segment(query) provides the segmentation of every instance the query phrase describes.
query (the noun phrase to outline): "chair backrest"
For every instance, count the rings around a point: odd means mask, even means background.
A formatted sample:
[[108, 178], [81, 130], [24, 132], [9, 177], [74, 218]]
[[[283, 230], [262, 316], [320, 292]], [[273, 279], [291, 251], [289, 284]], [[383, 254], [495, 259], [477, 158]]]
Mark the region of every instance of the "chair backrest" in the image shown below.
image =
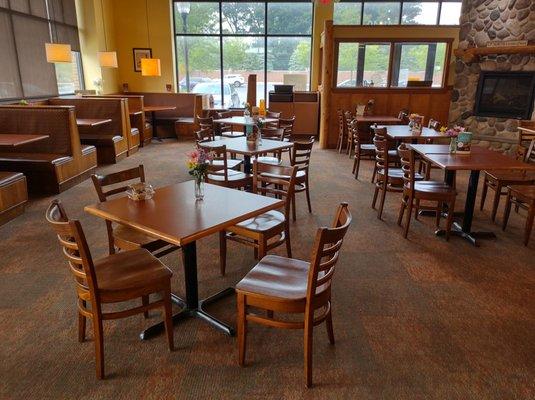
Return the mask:
[[409, 115], [409, 111], [405, 109], [401, 109], [398, 115], [398, 119], [399, 119], [404, 123], [408, 123], [409, 119], [408, 117]]
[[203, 117], [197, 116], [197, 118], [199, 125], [201, 129], [213, 129], [213, 118], [211, 117]]
[[[98, 174], [93, 174], [91, 177], [100, 201], [103, 202], [107, 200], [109, 196], [125, 192], [128, 188], [129, 184], [125, 184], [126, 181], [139, 180], [139, 182], [145, 182], [145, 177], [143, 164], [137, 167], [131, 168], [106, 175]], [[113, 188], [106, 190], [104, 189], [108, 186], [113, 186]], [[119, 187], [118, 184], [122, 184]]]
[[338, 108], [337, 113], [339, 125], [339, 135], [342, 136], [345, 134], [344, 125], [345, 127], [344, 121], [344, 117], [343, 112], [340, 108], [339, 110]]
[[414, 152], [412, 149], [408, 148], [406, 144], [402, 143], [398, 148], [398, 153], [400, 157], [401, 167], [403, 174], [404, 188], [412, 191], [414, 187], [415, 177], [415, 161]]
[[261, 131], [262, 139], [276, 140], [281, 141], [284, 139], [284, 129], [282, 128], [274, 128], [269, 127], [265, 128], [262, 128]]
[[213, 129], [209, 128], [201, 128], [201, 129], [195, 132], [195, 134], [196, 142], [199, 143], [216, 140], [215, 139]]
[[233, 115], [232, 111], [220, 111], [222, 112], [217, 112], [217, 119], [221, 119], [228, 118], [232, 117]]
[[282, 113], [280, 112], [267, 111], [266, 113], [266, 117], [269, 118], [274, 118], [279, 119]]
[[287, 166], [270, 164], [254, 161], [253, 168], [253, 193], [262, 195], [275, 197], [283, 199], [285, 203], [284, 208], [286, 221], [289, 221], [289, 216], [291, 200], [294, 194], [295, 182], [296, 175], [298, 168], [295, 166]]
[[216, 146], [203, 146], [202, 142], [198, 144], [199, 148], [207, 152], [212, 154], [212, 158], [207, 167], [208, 180], [210, 180], [210, 176], [218, 176], [223, 177], [225, 183], [229, 182], [228, 181], [228, 163], [227, 156], [226, 145]]
[[373, 141], [375, 147], [376, 159], [376, 166], [378, 170], [383, 169], [385, 173], [384, 174], [385, 177], [388, 176], [388, 142], [386, 138], [386, 128], [375, 128], [375, 135]]
[[341, 203], [338, 208], [333, 222], [331, 228], [323, 227], [318, 229], [316, 235], [313, 247], [308, 277], [307, 288], [307, 306], [305, 318], [313, 318], [315, 307], [315, 298], [321, 296], [325, 291], [330, 289], [331, 283], [339, 257], [344, 238], [351, 223], [352, 217], [347, 203]]
[[350, 131], [352, 139], [356, 146], [359, 145], [361, 141], [364, 141], [364, 136], [363, 138], [364, 132], [358, 128], [359, 123], [355, 117], [350, 123], [348, 127], [349, 132]]
[[531, 140], [529, 147], [525, 155], [524, 161], [530, 164], [535, 164], [535, 138]]
[[435, 129], [433, 130], [439, 131], [441, 126], [440, 122], [432, 118], [430, 118], [428, 124], [428, 128]]
[[295, 121], [295, 116], [290, 117], [292, 118], [279, 118], [279, 128], [283, 128], [285, 132], [284, 133], [284, 137], [290, 139], [293, 134], [293, 132]]
[[95, 271], [93, 262], [82, 227], [78, 220], [69, 220], [66, 213], [59, 200], [53, 200], [46, 211], [45, 217], [56, 233], [64, 255], [68, 262], [71, 272], [74, 276], [76, 283], [76, 287], [79, 299], [83, 300], [92, 301], [92, 307], [98, 302], [98, 296], [95, 295], [98, 289]]
[[314, 142], [315, 141], [314, 137], [310, 137], [308, 141], [297, 141], [293, 142], [293, 147], [291, 153], [291, 166], [297, 166], [298, 171], [308, 171]]
[[350, 124], [353, 120], [354, 119], [352, 113], [349, 111], [345, 111], [344, 114], [344, 118], [345, 128], [348, 133], [349, 133], [349, 128]]

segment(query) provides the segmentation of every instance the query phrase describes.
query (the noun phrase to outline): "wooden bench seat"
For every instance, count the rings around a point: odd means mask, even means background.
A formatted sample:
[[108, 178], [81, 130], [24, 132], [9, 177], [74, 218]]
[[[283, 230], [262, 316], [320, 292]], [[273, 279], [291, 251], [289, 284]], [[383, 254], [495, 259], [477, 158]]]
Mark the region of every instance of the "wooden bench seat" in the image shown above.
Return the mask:
[[13, 219], [24, 212], [25, 205], [28, 199], [26, 178], [21, 172], [0, 172], [0, 225], [2, 225]]
[[97, 160], [98, 164], [104, 164], [115, 163], [126, 157], [127, 151], [125, 148], [125, 140], [122, 136], [114, 135], [109, 135], [87, 134], [80, 134], [81, 142], [85, 145], [91, 145], [98, 148], [97, 155]]

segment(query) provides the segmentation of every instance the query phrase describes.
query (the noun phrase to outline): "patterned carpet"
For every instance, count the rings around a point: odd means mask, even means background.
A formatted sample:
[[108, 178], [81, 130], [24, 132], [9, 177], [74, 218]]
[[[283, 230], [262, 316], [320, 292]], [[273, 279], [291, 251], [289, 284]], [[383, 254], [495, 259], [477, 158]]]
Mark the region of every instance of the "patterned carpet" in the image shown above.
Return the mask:
[[[498, 233], [497, 241], [485, 241], [479, 249], [455, 237], [448, 243], [433, 235], [433, 217], [413, 222], [408, 240], [403, 239], [396, 220], [400, 196], [388, 194], [383, 221], [379, 221], [370, 206], [373, 190], [370, 180], [372, 162], [364, 161], [359, 182], [350, 176], [352, 161], [334, 151], [315, 149], [311, 168], [313, 214], [307, 214], [304, 195], [298, 198], [298, 221], [291, 225], [294, 257], [308, 259], [316, 226], [328, 224], [338, 202], [348, 201], [354, 217], [334, 280], [333, 312], [336, 346], [329, 346], [324, 326], [315, 328], [314, 353], [314, 389], [306, 390], [303, 379], [302, 332], [283, 331], [251, 325], [246, 368], [237, 366], [236, 339], [222, 335], [199, 320], [189, 320], [174, 327], [176, 351], [170, 354], [163, 335], [142, 343], [138, 338], [139, 331], [161, 317], [154, 311], [148, 321], [139, 316], [104, 323], [106, 380], [96, 381], [91, 326], [86, 344], [77, 343], [74, 283], [52, 231], [44, 220], [44, 212], [51, 198], [31, 200], [24, 215], [0, 228], [0, 399], [188, 399], [524, 399], [535, 398], [535, 238], [527, 249], [521, 244], [524, 218], [513, 213], [506, 233], [490, 222], [488, 209], [475, 215], [475, 229], [490, 229]], [[168, 141], [147, 146], [134, 156], [98, 171], [109, 172], [144, 163], [148, 182], [160, 186], [189, 179], [183, 161], [192, 144]], [[200, 297], [205, 297], [240, 280], [254, 264], [252, 249], [230, 242], [226, 278], [219, 277], [217, 234], [198, 242]], [[72, 217], [81, 219], [95, 259], [107, 253], [107, 242], [104, 222], [83, 212], [83, 206], [97, 201], [90, 179], [58, 196]], [[173, 285], [176, 291], [184, 293], [181, 259], [174, 252], [163, 259], [174, 270]], [[235, 300], [231, 297], [212, 307], [210, 311], [229, 323], [235, 319]], [[459, 176], [458, 189], [466, 189], [466, 175]], [[458, 199], [459, 210], [465, 202], [463, 192]], [[285, 255], [282, 247], [273, 253]]]

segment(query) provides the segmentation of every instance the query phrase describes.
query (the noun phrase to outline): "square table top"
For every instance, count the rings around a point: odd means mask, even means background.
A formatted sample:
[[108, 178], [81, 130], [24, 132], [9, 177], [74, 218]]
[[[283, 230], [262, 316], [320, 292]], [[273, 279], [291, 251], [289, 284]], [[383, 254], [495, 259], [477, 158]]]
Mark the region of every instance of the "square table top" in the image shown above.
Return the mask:
[[49, 135], [27, 134], [6, 134], [0, 133], [0, 147], [14, 147], [34, 142], [42, 140], [49, 138]]
[[176, 108], [176, 106], [166, 105], [151, 105], [149, 106], [144, 106], [143, 109], [144, 112], [151, 112], [164, 111], [168, 111], [175, 110]]
[[363, 116], [357, 116], [355, 117], [358, 122], [367, 123], [398, 123], [398, 124], [402, 122], [402, 120], [396, 117], [387, 115], [365, 115]]
[[251, 156], [293, 147], [293, 143], [291, 142], [282, 141], [266, 139], [262, 139], [260, 144], [255, 144], [247, 142], [246, 137], [228, 138], [223, 137], [223, 138], [217, 140], [204, 142], [202, 144], [203, 147], [216, 147], [225, 145], [227, 147], [227, 151], [243, 155]]
[[182, 246], [270, 210], [281, 208], [285, 204], [282, 200], [209, 184], [205, 184], [205, 195], [203, 201], [196, 201], [194, 195], [194, 181], [188, 181], [155, 189], [154, 197], [150, 200], [134, 201], [125, 196], [88, 206], [83, 209], [90, 214], [127, 226], [165, 241], [169, 243]]
[[[225, 124], [237, 125], [244, 126], [252, 126], [257, 124], [252, 117], [235, 116], [233, 117], [218, 119], [213, 121], [214, 123]], [[264, 124], [278, 122], [278, 119], [272, 118], [261, 118]]]
[[413, 133], [408, 125], [387, 125], [383, 127], [385, 127], [387, 131], [387, 136], [394, 140], [407, 139], [417, 139], [422, 137], [427, 138], [442, 138], [447, 137], [439, 132], [427, 127], [423, 127], [421, 133]]
[[451, 154], [447, 153], [420, 153], [424, 158], [433, 163], [442, 169], [449, 170], [468, 170], [472, 171], [491, 170], [535, 170], [535, 165], [525, 163], [514, 159], [501, 153], [481, 147], [476, 146], [472, 146], [472, 150], [470, 154], [455, 153]]
[[112, 122], [112, 119], [106, 118], [108, 119], [103, 119], [83, 118], [77, 118], [76, 121], [78, 126], [83, 127], [94, 127], [98, 126]]
[[[411, 144], [408, 146], [418, 153], [422, 155], [429, 154], [448, 154], [450, 153], [449, 149], [449, 145], [445, 144]], [[486, 151], [486, 149], [482, 147], [478, 146], [471, 146], [471, 151], [475, 153], [482, 152]]]

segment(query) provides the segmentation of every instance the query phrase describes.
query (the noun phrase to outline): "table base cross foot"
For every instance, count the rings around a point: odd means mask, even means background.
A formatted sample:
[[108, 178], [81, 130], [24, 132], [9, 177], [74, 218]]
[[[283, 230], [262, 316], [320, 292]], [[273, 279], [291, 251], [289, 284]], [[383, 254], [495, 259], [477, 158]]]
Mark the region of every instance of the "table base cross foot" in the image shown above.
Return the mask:
[[[481, 231], [479, 232], [465, 232], [462, 227], [458, 222], [454, 222], [451, 230], [450, 235], [460, 237], [470, 242], [473, 246], [479, 247], [478, 239], [496, 239], [496, 235], [492, 232]], [[435, 232], [435, 235], [440, 236], [446, 236], [446, 230], [440, 229]]]

